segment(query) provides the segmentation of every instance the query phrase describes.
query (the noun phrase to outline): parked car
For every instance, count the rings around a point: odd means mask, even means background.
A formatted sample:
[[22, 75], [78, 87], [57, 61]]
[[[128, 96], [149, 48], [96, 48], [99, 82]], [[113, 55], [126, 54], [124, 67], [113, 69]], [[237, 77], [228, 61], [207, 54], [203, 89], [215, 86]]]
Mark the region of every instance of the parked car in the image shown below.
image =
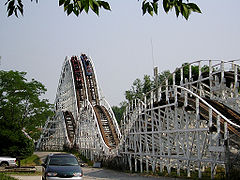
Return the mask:
[[13, 166], [13, 167], [17, 166], [16, 162], [16, 158], [8, 157], [1, 156], [0, 159], [0, 166], [2, 167]]
[[82, 179], [83, 173], [79, 163], [77, 159], [74, 155], [65, 153], [60, 153], [58, 154], [51, 154], [47, 156], [43, 164], [42, 163], [43, 171], [42, 176], [42, 180], [78, 180]]

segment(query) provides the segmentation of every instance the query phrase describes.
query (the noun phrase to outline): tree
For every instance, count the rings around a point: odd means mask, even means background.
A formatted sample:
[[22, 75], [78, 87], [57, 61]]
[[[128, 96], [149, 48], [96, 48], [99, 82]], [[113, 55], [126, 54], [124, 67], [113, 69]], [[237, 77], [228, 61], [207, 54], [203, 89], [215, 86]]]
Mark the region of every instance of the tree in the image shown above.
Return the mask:
[[129, 101], [131, 101], [137, 98], [140, 99], [142, 99], [144, 95], [145, 94], [150, 91], [153, 87], [154, 86], [154, 82], [151, 80], [149, 75], [144, 75], [143, 81], [142, 81], [138, 78], [134, 81], [132, 86], [130, 90], [125, 91], [125, 98]]
[[0, 154], [9, 156], [16, 157], [18, 161], [18, 165], [20, 166], [20, 160], [32, 155], [34, 151], [34, 144], [32, 140], [27, 138], [21, 130], [17, 129], [13, 126], [4, 127], [1, 123], [1, 127], [0, 138], [1, 138], [0, 145]]
[[[149, 92], [160, 85], [162, 86], [162, 90], [164, 90], [164, 86], [166, 85], [166, 79], [168, 79], [168, 84], [172, 84], [173, 82], [173, 78], [172, 74], [169, 70], [165, 70], [158, 75], [158, 80], [156, 85], [156, 81], [152, 80], [151, 79], [149, 75], [144, 75], [143, 81], [138, 78], [134, 81], [132, 86], [130, 90], [125, 91], [125, 99], [129, 102], [137, 98], [140, 99]], [[116, 106], [112, 107], [116, 117], [119, 123], [123, 117], [123, 114], [127, 105], [126, 106], [126, 102], [122, 102], [124, 103], [120, 103], [120, 107]], [[195, 66], [193, 65], [191, 66], [192, 76], [192, 80], [195, 81], [198, 79], [199, 73], [199, 66]], [[183, 78], [188, 80], [189, 82], [189, 65], [188, 63], [184, 63], [183, 65], [182, 63], [183, 69]], [[181, 71], [178, 67], [175, 72], [175, 83], [179, 85], [181, 80]], [[205, 65], [201, 68], [201, 76], [204, 78], [208, 76], [209, 72], [209, 66]]]
[[[78, 16], [84, 11], [88, 13], [90, 9], [96, 14], [99, 15], [99, 9], [102, 8], [106, 10], [111, 10], [111, 8], [108, 2], [100, 0], [59, 0], [59, 6], [63, 6], [64, 7], [64, 11], [69, 15], [72, 13]], [[187, 20], [192, 11], [193, 12], [201, 13], [201, 11], [199, 7], [194, 3], [190, 3], [189, 0], [177, 0], [162, 0], [163, 10], [167, 13], [174, 8], [177, 18], [180, 14]], [[144, 16], [147, 13], [153, 16], [154, 14], [158, 15], [160, 0], [137, 0], [142, 2], [142, 11]], [[23, 15], [24, 6], [22, 2], [22, 0], [6, 0], [8, 1], [4, 4], [8, 6], [7, 7], [8, 16], [10, 16], [14, 14], [18, 17], [19, 12]], [[35, 0], [35, 2], [38, 3], [38, 0]]]
[[125, 102], [121, 102], [120, 105], [121, 106], [113, 106], [112, 109], [115, 115], [117, 121], [120, 126], [120, 123], [123, 118], [123, 114], [127, 106], [127, 102], [123, 101]]
[[168, 70], [166, 70], [160, 73], [158, 78], [159, 82], [159, 84], [162, 84], [165, 80], [166, 79], [171, 75], [171, 72]]
[[53, 114], [52, 110], [51, 110], [53, 106], [49, 103], [47, 99], [40, 99], [41, 95], [45, 93], [46, 89], [43, 84], [33, 79], [28, 83], [25, 77], [26, 73], [25, 72], [11, 71], [2, 71], [1, 69], [0, 74], [0, 125], [1, 129], [0, 134], [1, 143], [0, 148], [1, 146], [0, 154], [14, 155], [24, 157], [24, 154], [27, 155], [31, 154], [33, 150], [33, 144], [32, 140], [28, 139], [24, 134], [22, 130], [25, 129], [26, 132], [35, 139], [38, 139], [37, 132], [39, 135], [40, 128], [45, 122], [48, 116], [52, 116]]
[[152, 90], [152, 89], [154, 86], [154, 81], [152, 81], [149, 75], [144, 75], [143, 82], [144, 80], [142, 87], [143, 85], [142, 89], [142, 93], [145, 94]]
[[[198, 79], [199, 73], [199, 66], [196, 65], [192, 65], [191, 68], [192, 77], [191, 81], [196, 81]], [[189, 65], [188, 63], [184, 63], [183, 65], [182, 63], [183, 71], [183, 77], [184, 81], [186, 78], [189, 82], [190, 81], [189, 78]], [[208, 76], [209, 72], [209, 67], [207, 65], [203, 65], [205, 66], [201, 67], [201, 76], [204, 78]], [[180, 84], [181, 78], [181, 71], [182, 70], [178, 69], [176, 71], [176, 84]]]

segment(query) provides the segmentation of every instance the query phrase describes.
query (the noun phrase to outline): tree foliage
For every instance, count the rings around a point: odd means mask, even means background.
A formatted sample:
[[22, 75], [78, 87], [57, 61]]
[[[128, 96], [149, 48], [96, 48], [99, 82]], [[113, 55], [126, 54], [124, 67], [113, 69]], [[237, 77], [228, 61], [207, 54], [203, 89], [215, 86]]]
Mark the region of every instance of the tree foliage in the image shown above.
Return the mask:
[[[199, 7], [194, 3], [190, 3], [189, 0], [137, 0], [142, 2], [142, 11], [144, 16], [147, 13], [151, 15], [152, 17], [155, 13], [157, 16], [159, 9], [159, 5], [162, 1], [163, 9], [167, 14], [170, 10], [174, 9], [177, 17], [178, 17], [180, 13], [185, 19], [188, 19], [191, 12], [194, 12], [201, 13], [201, 11]], [[63, 6], [65, 11], [68, 16], [72, 13], [78, 16], [84, 11], [87, 13], [91, 10], [96, 14], [99, 15], [99, 10], [102, 8], [109, 11], [112, 9], [107, 1], [97, 0], [59, 0], [59, 6]], [[7, 5], [7, 10], [8, 16], [10, 16], [14, 14], [18, 17], [19, 11], [22, 16], [23, 14], [24, 6], [22, 2], [22, 0], [6, 0], [8, 1], [4, 4]], [[30, 1], [34, 1], [38, 4], [38, 0], [32, 0]]]
[[167, 79], [171, 74], [169, 70], [164, 70], [166, 71], [161, 72], [158, 77], [158, 85], [163, 84], [164, 84], [165, 79]]
[[1, 129], [0, 133], [1, 145], [1, 153], [10, 152], [13, 154], [20, 156], [24, 153], [28, 154], [31, 153], [32, 145], [32, 141], [26, 138], [26, 137], [22, 131], [24, 129], [33, 139], [37, 139], [40, 132], [39, 127], [44, 124], [48, 116], [51, 116], [53, 113], [51, 109], [52, 105], [45, 99], [40, 99], [41, 95], [45, 93], [46, 89], [43, 84], [33, 79], [29, 82], [25, 79], [26, 72], [10, 71], [0, 71], [0, 125]]
[[144, 77], [142, 81], [138, 78], [134, 81], [132, 86], [130, 90], [125, 91], [125, 98], [129, 101], [131, 101], [138, 98], [138, 99], [142, 99], [142, 97], [154, 87], [154, 83], [151, 79], [149, 75], [144, 75]]
[[0, 145], [0, 154], [9, 156], [16, 157], [19, 159], [23, 159], [29, 156], [31, 156], [34, 151], [34, 145], [33, 141], [27, 138], [26, 137], [23, 132], [13, 126], [12, 127], [10, 130], [8, 125], [8, 129], [7, 127], [1, 128], [0, 137], [1, 138]]
[[[180, 13], [186, 20], [188, 19], [191, 12], [194, 12], [201, 13], [201, 11], [199, 7], [194, 3], [190, 3], [189, 0], [185, 0], [187, 1], [185, 2], [182, 0], [162, 0], [162, 3], [164, 11], [167, 13], [171, 10], [174, 9], [177, 17], [178, 17]], [[159, 6], [159, 1], [161, 0], [143, 0], [142, 3], [142, 7], [143, 15], [146, 13], [150, 14], [152, 17], [155, 13], [157, 16], [158, 12]]]
[[[191, 66], [192, 76], [191, 82], [192, 81], [196, 81], [198, 79], [199, 75], [199, 66]], [[189, 67], [188, 63], [184, 63], [183, 65], [182, 63], [183, 69], [183, 77], [184, 81], [186, 78], [189, 82], [190, 81], [189, 78]], [[207, 65], [203, 65], [205, 66], [201, 67], [201, 76], [204, 78], [208, 76], [209, 72], [209, 67]], [[176, 72], [176, 84], [180, 84], [181, 78], [181, 72], [179, 68]]]
[[123, 101], [125, 102], [120, 103], [120, 106], [113, 106], [112, 109], [115, 115], [116, 119], [119, 125], [120, 123], [123, 118], [123, 114], [127, 105], [127, 102]]
[[[144, 95], [151, 91], [152, 89], [158, 87], [159, 85], [164, 86], [166, 81], [166, 79], [168, 79], [168, 83], [171, 84], [173, 83], [173, 77], [170, 75], [172, 74], [169, 70], [165, 70], [158, 75], [157, 80], [153, 79], [148, 75], [144, 75], [143, 81], [142, 79], [137, 78], [133, 83], [130, 90], [125, 91], [125, 99], [129, 102], [130, 102], [135, 99], [141, 99], [145, 96]], [[122, 114], [124, 113], [126, 106], [126, 102], [122, 102], [124, 103], [120, 103], [120, 107], [115, 106], [114, 105], [113, 110], [118, 121], [120, 123], [121, 119], [123, 118]], [[192, 76], [192, 81], [196, 81], [198, 79], [199, 73], [199, 66], [191, 66]], [[183, 69], [183, 79], [188, 79], [189, 82], [189, 67], [188, 63], [184, 63], [183, 65], [182, 63]], [[179, 85], [181, 80], [181, 71], [182, 70], [178, 69], [175, 72], [175, 83]], [[208, 76], [209, 71], [209, 67], [205, 64], [201, 69], [202, 74], [201, 75], [203, 78]]]
[[[158, 80], [156, 84], [156, 82], [153, 78], [153, 81], [149, 75], [144, 75], [143, 81], [138, 78], [134, 81], [130, 90], [125, 91], [125, 97], [127, 101], [131, 101], [138, 98], [138, 99], [142, 99], [145, 94], [146, 94], [154, 88], [155, 88], [160, 85], [164, 86], [165, 84], [165, 80], [168, 79], [168, 84], [172, 84], [173, 82], [173, 76], [172, 78], [171, 73], [169, 70], [165, 70], [158, 75]], [[191, 66], [192, 75], [192, 79], [191, 80], [195, 81], [198, 79], [199, 73], [199, 66]], [[184, 63], [183, 65], [182, 63], [183, 69], [183, 79], [188, 79], [189, 81], [189, 68], [188, 63]], [[178, 68], [175, 72], [175, 82], [176, 84], [180, 84], [181, 78], [181, 70], [179, 69]], [[201, 69], [202, 74], [200, 75], [203, 77], [207, 77], [209, 72], [209, 67], [206, 65], [204, 65]]]

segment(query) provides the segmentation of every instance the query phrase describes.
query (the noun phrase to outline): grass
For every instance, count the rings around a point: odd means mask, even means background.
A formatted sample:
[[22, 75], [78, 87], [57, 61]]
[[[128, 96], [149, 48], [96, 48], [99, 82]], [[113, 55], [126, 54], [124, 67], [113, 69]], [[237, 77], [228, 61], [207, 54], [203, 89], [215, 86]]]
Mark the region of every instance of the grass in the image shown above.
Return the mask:
[[[18, 175], [23, 176], [21, 175], [26, 176], [37, 176], [43, 174], [40, 172], [3, 172], [5, 173], [0, 173], [0, 180], [16, 180], [15, 178], [11, 177], [8, 176], [10, 175]], [[21, 167], [26, 166], [39, 166], [41, 164], [40, 159], [38, 156], [33, 154], [33, 155], [25, 159], [21, 160]]]
[[[191, 171], [191, 177], [187, 177], [187, 171], [181, 169], [180, 172], [180, 176], [178, 176], [177, 171], [177, 169], [173, 168], [171, 168], [171, 173], [169, 174], [166, 167], [165, 166], [163, 170], [161, 173], [159, 169], [154, 172], [153, 173], [150, 169], [149, 172], [144, 171], [143, 173], [137, 172], [145, 176], [163, 177], [180, 178], [186, 179], [203, 180], [210, 180], [211, 178], [211, 169], [209, 168], [205, 169], [204, 173], [203, 171], [202, 174], [202, 178], [199, 179], [198, 176], [198, 171]], [[214, 179], [219, 180], [224, 180], [226, 179], [225, 175], [225, 171], [223, 167], [217, 167], [216, 174], [214, 177]], [[228, 179], [233, 180], [238, 180], [240, 176], [240, 171], [238, 170], [237, 169], [234, 173], [237, 175], [233, 175], [233, 170], [231, 173], [231, 177]], [[124, 172], [131, 173], [137, 173], [135, 172], [126, 171]]]
[[[5, 175], [12, 175], [27, 176], [37, 176], [42, 175], [42, 172], [5, 172]], [[0, 180], [2, 180], [1, 177]]]
[[21, 160], [21, 166], [37, 166], [41, 165], [40, 159], [37, 155], [33, 154], [33, 155], [25, 159]]
[[3, 180], [16, 180], [16, 178], [11, 177], [3, 173], [0, 173], [0, 179]]

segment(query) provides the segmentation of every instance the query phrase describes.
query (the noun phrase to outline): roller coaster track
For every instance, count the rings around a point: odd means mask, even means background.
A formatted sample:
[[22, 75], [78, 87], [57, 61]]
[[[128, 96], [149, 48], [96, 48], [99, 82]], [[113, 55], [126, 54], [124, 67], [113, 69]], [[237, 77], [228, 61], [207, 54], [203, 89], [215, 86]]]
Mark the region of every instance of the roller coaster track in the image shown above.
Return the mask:
[[43, 130], [43, 133], [37, 144], [37, 149], [47, 150], [51, 150], [67, 148], [75, 148], [83, 150], [85, 154], [91, 151], [98, 151], [92, 158], [103, 154], [107, 156], [113, 153], [112, 149], [116, 147], [119, 143], [119, 140], [121, 136], [119, 128], [111, 108], [105, 99], [101, 96], [96, 78], [94, 65], [90, 58], [83, 54], [80, 57], [74, 56], [70, 58], [66, 57], [59, 82], [55, 103], [55, 108], [56, 114], [53, 120], [48, 120]]
[[158, 168], [161, 172], [166, 168], [169, 174], [172, 169], [176, 169], [178, 176], [183, 169], [190, 176], [192, 171], [197, 171], [200, 179], [205, 168], [210, 167], [212, 177], [214, 177], [217, 165], [221, 165], [229, 168], [229, 162], [235, 158], [239, 152], [240, 146], [240, 104], [239, 91], [240, 73], [239, 61], [222, 61], [204, 60], [186, 64], [172, 72], [161, 84], [156, 84], [156, 88], [148, 93], [141, 99], [136, 99], [128, 104], [121, 125], [120, 130], [111, 108], [100, 92], [93, 62], [90, 58], [85, 55], [81, 55], [80, 57], [74, 56], [65, 60], [59, 82], [55, 104], [56, 116], [52, 119], [48, 119], [43, 129], [43, 132], [37, 144], [37, 148], [44, 150], [56, 149], [60, 151], [64, 147], [73, 148], [77, 149], [90, 159], [97, 160], [111, 159], [117, 157], [132, 171], [156, 171]]
[[[229, 161], [236, 157], [240, 147], [240, 139], [239, 90], [239, 69], [238, 61], [230, 61], [226, 62], [220, 61], [197, 61], [178, 68], [153, 90], [147, 94], [142, 100], [135, 100], [130, 102], [121, 125], [122, 136], [121, 143], [121, 153], [124, 159], [127, 159], [130, 170], [141, 171], [149, 171], [150, 166], [152, 171], [158, 169], [162, 172], [165, 166], [169, 174], [173, 168], [177, 170], [178, 175], [180, 175], [180, 170], [186, 170], [189, 177], [192, 171], [197, 170], [200, 178], [202, 174], [203, 169], [210, 166], [212, 178], [214, 175], [217, 165], [229, 165]], [[197, 69], [198, 73], [191, 73]], [[202, 66], [203, 64], [208, 66]]]

